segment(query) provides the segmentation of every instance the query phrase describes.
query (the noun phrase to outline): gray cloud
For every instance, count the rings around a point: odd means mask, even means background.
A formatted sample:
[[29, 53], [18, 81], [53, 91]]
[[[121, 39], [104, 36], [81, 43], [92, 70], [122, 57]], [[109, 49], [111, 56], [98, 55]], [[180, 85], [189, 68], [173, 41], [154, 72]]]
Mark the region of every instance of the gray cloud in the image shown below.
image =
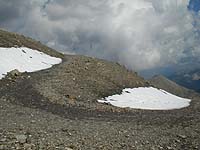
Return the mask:
[[[11, 2], [7, 1], [9, 2], [5, 1], [2, 1], [0, 7], [0, 15], [1, 13], [0, 19], [2, 24], [3, 22], [11, 20], [19, 16], [19, 10], [15, 8], [13, 10]], [[9, 9], [10, 11], [8, 12], [7, 10]]]
[[19, 0], [15, 1], [11, 0], [1, 0], [0, 3], [0, 27], [5, 28], [12, 30], [16, 30], [17, 31], [23, 24], [27, 16], [27, 13], [31, 10], [31, 6], [29, 2], [30, 1]]
[[[200, 52], [199, 37], [197, 32], [199, 22], [192, 13], [187, 10], [188, 0], [125, 0], [75, 0], [32, 0], [28, 1], [24, 0], [13, 1], [9, 0], [2, 0], [0, 3], [0, 16], [5, 16], [0, 18], [1, 21], [0, 26], [8, 29], [12, 31], [16, 31], [35, 38], [52, 47], [62, 51], [74, 53], [83, 54], [120, 62], [131, 69], [137, 70], [141, 70], [174, 64], [178, 64], [189, 59], [199, 58]], [[195, 21], [196, 26], [193, 26]]]

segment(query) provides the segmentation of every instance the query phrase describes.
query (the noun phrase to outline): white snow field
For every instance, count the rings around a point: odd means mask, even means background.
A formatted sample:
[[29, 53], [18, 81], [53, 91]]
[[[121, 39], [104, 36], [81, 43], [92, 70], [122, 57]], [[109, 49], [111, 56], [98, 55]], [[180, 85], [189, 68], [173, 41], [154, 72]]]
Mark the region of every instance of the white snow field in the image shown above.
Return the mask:
[[15, 69], [17, 69], [21, 72], [33, 72], [49, 68], [56, 64], [58, 64], [62, 62], [62, 59], [54, 57], [52, 57], [42, 52], [28, 48], [24, 47], [18, 48], [11, 47], [13, 48], [0, 48], [0, 79], [4, 77], [7, 73]]
[[178, 109], [182, 108], [187, 107], [190, 105], [190, 99], [182, 98], [167, 92], [163, 90], [151, 87], [140, 87], [138, 88], [134, 88], [132, 89], [128, 88], [123, 90], [122, 94], [118, 95], [115, 95], [107, 97], [101, 100], [98, 100], [98, 102], [103, 103], [108, 103], [114, 106], [120, 107], [123, 108], [127, 107], [132, 108], [138, 109], [153, 110], [167, 110]]

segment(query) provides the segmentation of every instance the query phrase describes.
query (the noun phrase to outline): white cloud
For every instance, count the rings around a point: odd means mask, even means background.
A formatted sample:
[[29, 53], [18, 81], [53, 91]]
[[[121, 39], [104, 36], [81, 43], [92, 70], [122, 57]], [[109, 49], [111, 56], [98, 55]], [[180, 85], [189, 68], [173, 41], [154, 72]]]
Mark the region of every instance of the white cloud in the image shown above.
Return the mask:
[[193, 25], [194, 19], [193, 15], [188, 11], [187, 6], [190, 0], [105, 0], [60, 0], [44, 1], [45, 6], [41, 11], [41, 5], [36, 6], [35, 0], [33, 8], [28, 12], [30, 17], [25, 19], [25, 25], [20, 30], [20, 31], [51, 45], [52, 46], [63, 51], [69, 51], [82, 54], [90, 55], [120, 62], [130, 68], [136, 70], [148, 69], [173, 63], [178, 63], [184, 58], [190, 57], [193, 55], [200, 56], [200, 48], [198, 42], [198, 37], [193, 33], [197, 30]]

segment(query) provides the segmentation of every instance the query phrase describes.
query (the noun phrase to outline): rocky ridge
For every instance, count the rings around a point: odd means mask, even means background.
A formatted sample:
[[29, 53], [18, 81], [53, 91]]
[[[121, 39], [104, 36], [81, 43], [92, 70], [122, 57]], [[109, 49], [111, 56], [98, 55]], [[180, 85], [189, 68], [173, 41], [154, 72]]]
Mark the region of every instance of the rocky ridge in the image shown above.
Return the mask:
[[0, 150], [22, 149], [29, 150], [44, 150], [48, 149], [53, 150], [57, 149], [61, 150], [80, 149], [100, 149], [98, 150], [121, 149], [139, 150], [146, 149], [158, 150], [167, 149], [200, 149], [200, 97], [197, 93], [189, 95], [192, 100], [191, 105], [185, 109], [166, 111], [160, 111], [138, 110], [125, 108], [121, 109], [108, 105], [96, 103], [96, 99], [116, 93], [120, 93], [123, 88], [128, 87], [150, 86], [151, 84], [158, 87], [162, 85], [164, 87], [172, 86], [169, 90], [174, 91], [173, 89], [179, 89], [179, 87], [170, 82], [152, 83], [146, 81], [135, 73], [116, 63], [84, 56], [63, 55], [31, 39], [12, 33], [1, 31], [0, 34], [0, 46], [25, 46], [45, 52], [50, 55], [63, 58], [63, 63], [56, 65], [49, 69], [32, 73], [20, 73], [16, 70], [9, 73], [4, 79], [0, 80]]

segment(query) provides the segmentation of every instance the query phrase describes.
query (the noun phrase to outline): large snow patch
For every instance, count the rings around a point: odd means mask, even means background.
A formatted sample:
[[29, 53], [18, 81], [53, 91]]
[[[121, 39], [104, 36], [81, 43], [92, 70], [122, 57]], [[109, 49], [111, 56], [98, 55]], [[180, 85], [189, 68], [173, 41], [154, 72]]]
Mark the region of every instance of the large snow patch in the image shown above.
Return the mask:
[[42, 52], [28, 48], [24, 47], [18, 48], [11, 47], [13, 48], [0, 48], [0, 79], [4, 77], [7, 73], [15, 69], [19, 70], [21, 72], [33, 72], [49, 68], [56, 64], [58, 64], [62, 62], [62, 59], [54, 57], [52, 57]]
[[108, 103], [114, 106], [125, 108], [126, 107], [138, 109], [158, 110], [165, 110], [178, 109], [186, 107], [190, 105], [190, 99], [182, 98], [172, 94], [160, 89], [158, 89], [151, 87], [140, 87], [138, 88], [134, 88], [132, 89], [128, 88], [123, 90], [122, 94], [110, 96], [100, 100], [98, 100], [98, 102], [103, 103]]

